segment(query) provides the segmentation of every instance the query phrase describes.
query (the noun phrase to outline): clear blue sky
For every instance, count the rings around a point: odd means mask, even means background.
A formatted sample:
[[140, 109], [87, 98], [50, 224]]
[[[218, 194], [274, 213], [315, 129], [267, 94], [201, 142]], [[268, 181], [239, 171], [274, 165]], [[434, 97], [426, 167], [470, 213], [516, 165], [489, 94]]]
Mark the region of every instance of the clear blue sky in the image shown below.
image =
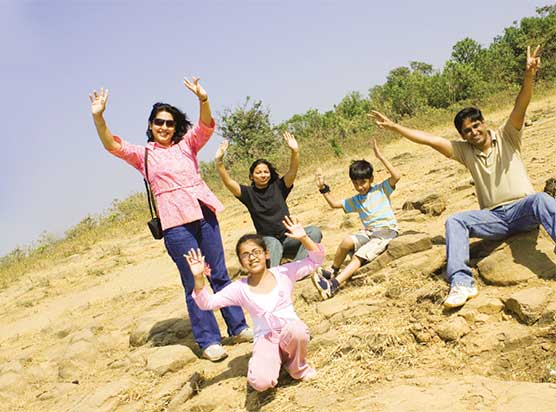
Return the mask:
[[[383, 83], [390, 70], [414, 60], [424, 61], [438, 68], [449, 58], [453, 44], [468, 36], [486, 46], [515, 20], [535, 14], [535, 9], [552, 1], [502, 0], [456, 2], [443, 0], [401, 1], [336, 0], [332, 1], [136, 1], [49, 1], [0, 0], [0, 31], [2, 87], [1, 113], [4, 117], [2, 158], [0, 165], [0, 257], [18, 246], [30, 245], [44, 231], [60, 236], [87, 215], [100, 213], [109, 207], [113, 199], [121, 199], [143, 189], [142, 179], [134, 169], [105, 152], [96, 134], [90, 115], [88, 95], [91, 90], [103, 86], [111, 91], [105, 118], [113, 132], [134, 143], [144, 144], [147, 116], [154, 101], [166, 101], [180, 107], [194, 119], [198, 117], [198, 102], [182, 84], [183, 76], [198, 75], [210, 96], [214, 113], [239, 104], [248, 96], [261, 100], [270, 108], [274, 123], [311, 109], [328, 110], [351, 90], [366, 92], [371, 86]], [[200, 153], [201, 160], [211, 160], [220, 139], [216, 136]]]

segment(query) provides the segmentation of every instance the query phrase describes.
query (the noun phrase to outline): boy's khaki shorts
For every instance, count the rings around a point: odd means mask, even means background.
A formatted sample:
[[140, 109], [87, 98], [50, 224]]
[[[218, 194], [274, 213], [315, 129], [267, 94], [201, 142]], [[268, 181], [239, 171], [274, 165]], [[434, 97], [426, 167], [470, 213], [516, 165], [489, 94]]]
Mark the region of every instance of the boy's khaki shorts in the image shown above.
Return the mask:
[[356, 256], [368, 262], [373, 260], [385, 250], [391, 240], [397, 237], [397, 233], [395, 230], [387, 228], [381, 228], [373, 231], [363, 230], [351, 236], [355, 245], [355, 256]]

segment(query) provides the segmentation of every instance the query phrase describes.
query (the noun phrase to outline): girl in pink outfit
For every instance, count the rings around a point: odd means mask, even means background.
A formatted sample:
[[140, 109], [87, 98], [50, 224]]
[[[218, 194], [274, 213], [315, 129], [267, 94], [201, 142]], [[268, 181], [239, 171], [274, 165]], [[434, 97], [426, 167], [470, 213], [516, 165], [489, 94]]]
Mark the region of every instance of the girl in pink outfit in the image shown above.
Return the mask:
[[307, 348], [309, 337], [307, 326], [297, 317], [292, 302], [292, 292], [295, 282], [313, 272], [322, 264], [324, 257], [324, 249], [308, 237], [302, 225], [297, 221], [286, 216], [283, 222], [288, 231], [286, 235], [293, 239], [299, 240], [309, 253], [307, 258], [279, 266], [268, 268], [266, 263], [270, 256], [264, 241], [260, 235], [248, 234], [241, 237], [236, 246], [236, 252], [242, 266], [248, 272], [248, 276], [227, 286], [212, 296], [205, 287], [204, 275], [210, 276], [210, 270], [201, 251], [192, 249], [185, 256], [193, 274], [195, 285], [192, 296], [201, 310], [213, 310], [228, 306], [241, 306], [250, 313], [254, 324], [254, 347], [248, 370], [248, 382], [256, 391], [263, 391], [276, 385], [282, 364], [295, 380], [310, 380], [317, 372], [306, 363]]

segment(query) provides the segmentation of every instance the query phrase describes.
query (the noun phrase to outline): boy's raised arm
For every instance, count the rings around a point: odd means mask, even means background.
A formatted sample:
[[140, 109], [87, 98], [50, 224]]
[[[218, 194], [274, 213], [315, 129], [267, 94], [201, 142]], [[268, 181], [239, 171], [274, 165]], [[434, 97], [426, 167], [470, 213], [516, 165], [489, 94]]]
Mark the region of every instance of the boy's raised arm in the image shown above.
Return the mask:
[[324, 177], [320, 168], [316, 172], [315, 176], [315, 180], [317, 187], [331, 208], [343, 208], [343, 203], [333, 198], [330, 194], [330, 188], [325, 182]]
[[381, 153], [377, 143], [376, 138], [373, 138], [373, 148], [375, 156], [382, 162], [388, 171], [390, 175], [388, 181], [391, 187], [394, 188], [396, 184], [401, 178], [401, 174], [398, 169], [395, 168]]
[[381, 113], [373, 110], [369, 115], [374, 121], [378, 127], [396, 132], [413, 142], [430, 146], [448, 158], [453, 158], [453, 151], [451, 143], [448, 139], [433, 135], [420, 130], [408, 128], [392, 121], [387, 117]]

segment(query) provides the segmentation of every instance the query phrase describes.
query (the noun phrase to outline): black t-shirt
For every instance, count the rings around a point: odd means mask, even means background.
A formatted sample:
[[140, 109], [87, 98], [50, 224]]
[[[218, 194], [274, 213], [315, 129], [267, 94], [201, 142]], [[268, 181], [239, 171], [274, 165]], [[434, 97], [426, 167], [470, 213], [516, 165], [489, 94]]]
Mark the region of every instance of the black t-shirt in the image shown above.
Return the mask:
[[282, 222], [285, 216], [289, 215], [289, 211], [285, 200], [293, 187], [287, 188], [282, 177], [271, 183], [264, 189], [258, 189], [253, 184], [250, 186], [240, 185], [241, 193], [238, 198], [247, 208], [250, 214], [257, 233], [264, 236], [274, 236], [280, 239], [284, 237], [286, 230]]

